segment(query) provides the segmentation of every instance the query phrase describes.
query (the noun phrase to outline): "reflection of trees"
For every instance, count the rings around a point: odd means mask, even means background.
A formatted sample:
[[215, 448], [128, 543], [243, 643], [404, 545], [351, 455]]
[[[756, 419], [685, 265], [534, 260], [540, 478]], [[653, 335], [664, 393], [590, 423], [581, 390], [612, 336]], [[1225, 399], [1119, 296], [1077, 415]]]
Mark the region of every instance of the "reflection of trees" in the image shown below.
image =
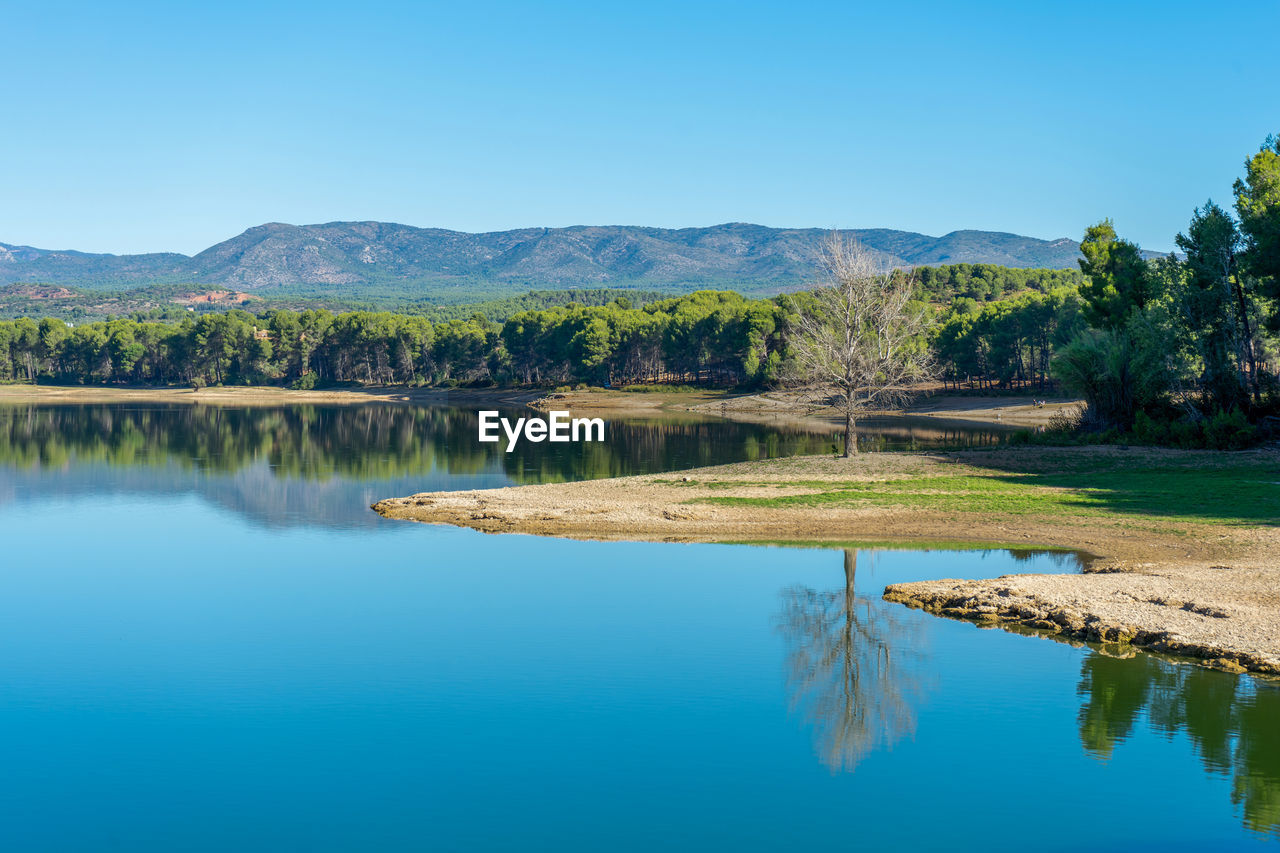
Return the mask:
[[844, 550], [845, 588], [823, 592], [796, 585], [784, 590], [779, 627], [786, 640], [792, 705], [813, 729], [816, 748], [823, 763], [833, 771], [851, 771], [868, 752], [881, 747], [890, 747], [904, 736], [915, 733], [916, 707], [922, 693], [916, 661], [911, 660], [916, 642], [900, 641], [906, 629], [895, 613], [881, 603], [855, 594], [856, 551]]
[[[519, 442], [511, 453], [501, 453], [507, 474], [519, 482], [550, 482], [625, 476], [642, 473], [684, 469], [734, 462], [824, 452], [830, 441], [824, 433], [784, 430], [773, 426], [720, 420], [703, 420], [647, 418], [608, 421], [605, 443], [558, 444]], [[505, 450], [505, 440], [498, 445]]]
[[[72, 463], [95, 463], [132, 467], [164, 467], [176, 465], [206, 472], [232, 473], [265, 460], [277, 475], [322, 479], [336, 475], [371, 479], [441, 470], [472, 472], [483, 469], [488, 461], [483, 451], [467, 452], [474, 444], [475, 414], [439, 408], [375, 406], [347, 407], [299, 406], [252, 408], [188, 405], [0, 406], [0, 462], [23, 467], [57, 468]], [[469, 433], [470, 443], [460, 440], [463, 432]]]
[[1021, 549], [1001, 550], [1001, 554], [1010, 558], [1015, 562], [1050, 562], [1061, 572], [1080, 572], [1083, 558], [1081, 552], [1038, 549]]
[[1101, 654], [1093, 654], [1085, 661], [1078, 693], [1088, 693], [1090, 700], [1081, 710], [1079, 715], [1080, 735], [1084, 748], [1098, 758], [1110, 758], [1116, 744], [1128, 737], [1146, 704], [1151, 688], [1151, 672], [1147, 672], [1156, 660], [1143, 654], [1126, 660]]
[[[548, 482], [618, 476], [826, 451], [831, 443], [828, 435], [772, 425], [689, 418], [611, 420], [603, 444], [560, 444], [520, 442], [513, 453], [505, 453], [505, 443], [479, 444], [477, 411], [447, 406], [372, 405], [356, 406], [295, 405], [268, 407], [109, 404], [0, 406], [0, 462], [23, 467], [59, 467], [71, 462], [98, 462], [135, 467], [181, 466], [230, 474], [264, 459], [277, 474], [318, 480], [337, 475], [373, 480], [438, 471], [469, 474], [498, 467], [516, 482]], [[911, 441], [963, 444], [958, 435], [929, 433], [907, 428]], [[904, 428], [882, 423], [877, 434], [891, 439]], [[533, 415], [528, 409], [504, 411], [511, 418]], [[976, 427], [968, 438], [987, 436], [985, 431]]]
[[[383, 479], [441, 471], [460, 475], [500, 469], [516, 482], [542, 482], [607, 477], [821, 451], [827, 443], [825, 435], [715, 420], [610, 421], [604, 443], [551, 444], [522, 441], [513, 453], [505, 453], [505, 443], [481, 444], [477, 439], [478, 418], [476, 410], [442, 406], [324, 406], [234, 407], [187, 405], [0, 406], [0, 462], [23, 467], [61, 467], [72, 462], [141, 467], [181, 466], [209, 472], [234, 473], [264, 460], [277, 475], [322, 480], [334, 476], [363, 479]], [[530, 417], [532, 411], [504, 411], [507, 417]]]
[[1130, 735], [1144, 713], [1151, 728], [1165, 735], [1186, 734], [1207, 771], [1233, 777], [1232, 802], [1241, 809], [1243, 821], [1251, 830], [1280, 836], [1280, 685], [1247, 677], [1240, 677], [1196, 666], [1171, 663], [1142, 653], [1125, 661], [1094, 652], [1083, 662], [1079, 693], [1084, 701], [1079, 715], [1082, 744], [1089, 753], [1105, 758]]

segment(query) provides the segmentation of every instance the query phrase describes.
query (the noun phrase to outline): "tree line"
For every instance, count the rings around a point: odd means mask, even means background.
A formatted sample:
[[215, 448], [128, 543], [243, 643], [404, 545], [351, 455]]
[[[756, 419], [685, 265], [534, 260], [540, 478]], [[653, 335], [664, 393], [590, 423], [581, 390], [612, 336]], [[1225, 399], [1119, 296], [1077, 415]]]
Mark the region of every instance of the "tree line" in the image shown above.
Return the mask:
[[1046, 294], [1057, 288], [1078, 288], [1083, 282], [1083, 274], [1077, 269], [1026, 269], [979, 263], [960, 263], [919, 268], [915, 271], [923, 294], [932, 300], [943, 303], [961, 298], [982, 302], [991, 302], [1025, 291], [1031, 290]]
[[1071, 341], [1085, 326], [1081, 311], [1081, 298], [1075, 286], [1058, 286], [1045, 293], [1029, 291], [1010, 298], [983, 304], [966, 297], [957, 298], [941, 316], [931, 332], [931, 343], [939, 368], [939, 377], [947, 387], [1010, 388], [1032, 386], [1045, 391], [1053, 386], [1051, 367], [1056, 351]]
[[758, 386], [774, 379], [782, 359], [785, 308], [779, 299], [750, 299], [731, 292], [703, 291], [634, 308], [625, 297], [595, 307], [577, 303], [516, 313], [498, 324], [480, 314], [438, 322], [422, 316], [362, 311], [334, 314], [324, 310], [272, 310], [257, 316], [237, 309], [165, 323], [120, 318], [74, 326], [53, 318], [0, 321], [0, 381], [145, 384], [273, 384], [304, 388], [336, 383], [385, 384], [623, 384], [655, 382]]
[[[704, 291], [633, 306], [630, 298], [603, 289], [583, 294], [584, 303], [558, 293], [548, 307], [520, 309], [528, 303], [547, 305], [544, 292], [505, 301], [496, 323], [488, 310], [450, 311], [446, 318], [385, 312], [274, 309], [254, 315], [240, 309], [183, 316], [176, 322], [161, 322], [141, 315], [73, 325], [57, 318], [0, 320], [0, 381], [151, 385], [264, 384], [304, 388], [345, 383], [430, 385], [471, 384], [559, 385], [585, 383], [603, 385], [670, 383], [758, 387], [777, 381], [791, 352], [788, 330], [798, 306], [807, 304], [807, 294], [752, 299], [732, 292]], [[944, 382], [953, 387], [1047, 387], [1052, 353], [1082, 327], [1080, 298], [1074, 286], [1061, 285], [1044, 292], [1032, 288], [990, 303], [962, 295], [933, 307], [939, 320], [929, 337]], [[1008, 270], [1002, 281], [1044, 282], [1037, 271]], [[920, 269], [917, 297], [928, 298], [922, 282], [932, 272]], [[971, 265], [952, 265], [955, 276]]]

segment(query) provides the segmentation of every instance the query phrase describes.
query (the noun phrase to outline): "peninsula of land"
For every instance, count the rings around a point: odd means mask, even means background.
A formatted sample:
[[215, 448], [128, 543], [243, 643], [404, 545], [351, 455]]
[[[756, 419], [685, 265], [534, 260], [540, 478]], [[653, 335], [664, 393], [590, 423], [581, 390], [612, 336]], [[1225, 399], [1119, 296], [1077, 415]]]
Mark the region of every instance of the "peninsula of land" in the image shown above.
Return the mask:
[[1085, 572], [1067, 575], [1015, 575], [982, 581], [952, 580], [897, 584], [885, 589], [887, 599], [986, 624], [1015, 624], [1070, 638], [1121, 643], [1198, 658], [1222, 669], [1280, 674], [1280, 472], [1280, 451], [1275, 448], [1236, 453], [1080, 447], [1076, 448], [1016, 448], [931, 454], [875, 453], [844, 460], [819, 457], [776, 459], [656, 475], [463, 492], [428, 493], [380, 501], [372, 508], [386, 517], [463, 526], [486, 532], [526, 533], [587, 539], [781, 543], [879, 544], [921, 547], [1048, 547], [1087, 553]]

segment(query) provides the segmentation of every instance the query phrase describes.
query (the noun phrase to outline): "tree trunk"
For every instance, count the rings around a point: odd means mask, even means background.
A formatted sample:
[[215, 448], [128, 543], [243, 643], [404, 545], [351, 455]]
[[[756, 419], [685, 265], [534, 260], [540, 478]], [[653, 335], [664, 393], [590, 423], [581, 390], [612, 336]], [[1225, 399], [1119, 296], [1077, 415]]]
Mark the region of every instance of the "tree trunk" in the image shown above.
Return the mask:
[[1258, 371], [1253, 340], [1253, 336], [1242, 285], [1237, 277], [1234, 283], [1234, 288], [1237, 299], [1237, 308], [1244, 332], [1244, 344], [1243, 348], [1248, 362], [1251, 380], [1248, 385], [1252, 391], [1253, 402], [1255, 406], [1260, 405], [1261, 401]]
[[845, 417], [845, 426], [843, 456], [845, 458], [849, 458], [853, 455], [858, 453], [857, 442], [855, 428], [855, 418], [854, 413], [850, 410], [846, 410]]

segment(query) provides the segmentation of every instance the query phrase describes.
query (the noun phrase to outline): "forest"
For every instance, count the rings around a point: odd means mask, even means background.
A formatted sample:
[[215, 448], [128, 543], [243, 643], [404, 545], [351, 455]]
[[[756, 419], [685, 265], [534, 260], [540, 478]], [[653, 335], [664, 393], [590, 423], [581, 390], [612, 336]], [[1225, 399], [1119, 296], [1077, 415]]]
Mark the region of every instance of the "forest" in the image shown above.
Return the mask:
[[[445, 321], [388, 312], [347, 312], [272, 310], [257, 315], [240, 310], [211, 312], [166, 323], [126, 317], [74, 326], [55, 318], [0, 320], [0, 381], [146, 385], [270, 384], [301, 388], [358, 384], [557, 386], [567, 384], [614, 385], [669, 383], [758, 388], [777, 381], [787, 354], [786, 326], [796, 295], [754, 300], [729, 291], [702, 291], [634, 307], [625, 296], [603, 305], [568, 304], [517, 312], [498, 323], [477, 312]], [[1074, 287], [1057, 287], [1046, 293], [1030, 291], [985, 304], [964, 296], [937, 308], [940, 319], [931, 336], [944, 380], [953, 387], [1049, 387], [1048, 365], [1055, 348], [1080, 327], [1080, 300]]]
[[783, 307], [775, 300], [752, 300], [731, 292], [704, 291], [635, 308], [623, 297], [601, 306], [568, 305], [518, 312], [500, 324], [479, 315], [439, 322], [424, 317], [383, 312], [270, 311], [258, 316], [239, 310], [211, 313], [173, 323], [118, 319], [73, 326], [53, 318], [0, 321], [0, 380], [135, 385], [272, 384], [301, 388], [348, 383], [425, 385], [496, 384], [553, 385], [572, 382], [610, 385], [645, 382], [673, 382], [730, 385], [757, 384], [774, 379], [781, 356]]
[[[359, 384], [559, 386], [563, 384], [622, 385], [660, 383], [761, 387], [777, 381], [787, 353], [786, 323], [801, 293], [754, 299], [729, 291], [705, 291], [665, 298], [659, 292], [600, 290], [536, 291], [491, 302], [411, 313], [366, 310], [335, 312], [323, 309], [151, 311], [80, 324], [53, 317], [0, 320], [0, 381], [146, 385], [267, 384], [302, 388]], [[1054, 349], [1079, 325], [1078, 271], [1013, 269], [982, 264], [957, 264], [916, 270], [919, 298], [933, 304], [940, 321], [933, 338], [944, 380], [956, 387], [1048, 387], [1047, 365]]]

